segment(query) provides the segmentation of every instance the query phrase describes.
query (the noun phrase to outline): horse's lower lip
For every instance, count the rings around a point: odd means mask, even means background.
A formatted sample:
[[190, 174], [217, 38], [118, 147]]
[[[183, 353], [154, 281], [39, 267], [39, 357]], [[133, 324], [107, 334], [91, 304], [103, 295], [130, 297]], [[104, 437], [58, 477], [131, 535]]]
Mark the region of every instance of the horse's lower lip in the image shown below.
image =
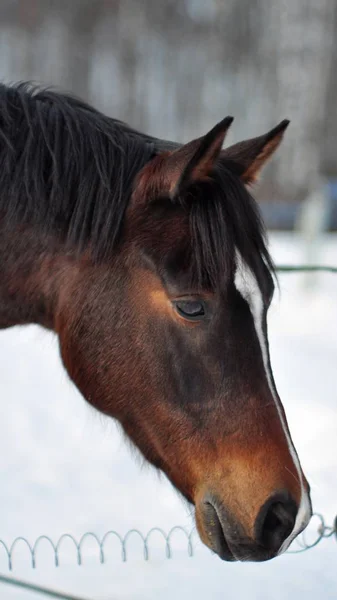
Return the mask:
[[205, 517], [207, 521], [212, 522], [212, 528], [215, 534], [210, 537], [208, 546], [223, 560], [228, 561], [235, 561], [237, 560], [230, 549], [225, 537], [221, 524], [216, 511], [214, 507], [210, 502], [206, 502], [204, 506], [205, 508]]
[[237, 560], [231, 551], [226, 540], [224, 536], [223, 537], [223, 538], [219, 544], [217, 544], [217, 548], [215, 550], [216, 554], [218, 555], [220, 559], [226, 561], [233, 562]]

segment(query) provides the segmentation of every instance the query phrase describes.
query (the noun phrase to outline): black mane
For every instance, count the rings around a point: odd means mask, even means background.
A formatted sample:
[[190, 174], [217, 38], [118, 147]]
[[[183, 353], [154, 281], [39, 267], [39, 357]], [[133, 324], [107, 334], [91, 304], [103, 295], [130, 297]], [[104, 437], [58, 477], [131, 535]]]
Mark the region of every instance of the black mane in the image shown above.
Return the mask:
[[120, 233], [124, 215], [131, 193], [133, 180], [138, 172], [161, 147], [162, 142], [133, 130], [125, 124], [104, 115], [75, 97], [36, 87], [29, 83], [21, 83], [11, 86], [0, 85], [0, 213], [10, 225], [24, 222], [39, 225], [46, 231], [56, 231], [70, 243], [81, 249], [89, 242], [97, 259], [107, 255], [115, 245]]
[[[24, 223], [40, 226], [45, 232], [56, 233], [71, 245], [81, 250], [89, 244], [97, 261], [109, 256], [117, 243], [122, 229], [123, 219], [130, 197], [135, 176], [156, 153], [179, 146], [172, 142], [160, 140], [134, 130], [122, 122], [108, 117], [74, 97], [46, 89], [40, 89], [28, 82], [10, 86], [0, 85], [0, 215], [8, 226]], [[202, 194], [196, 190], [196, 200], [190, 215], [191, 232], [198, 280], [202, 280], [205, 273], [215, 283], [223, 272], [235, 266], [235, 247], [239, 250], [244, 260], [256, 271], [255, 260], [261, 258], [271, 271], [272, 263], [265, 245], [263, 227], [256, 204], [239, 180], [225, 164], [216, 169], [212, 192], [207, 194], [213, 200], [205, 203]]]

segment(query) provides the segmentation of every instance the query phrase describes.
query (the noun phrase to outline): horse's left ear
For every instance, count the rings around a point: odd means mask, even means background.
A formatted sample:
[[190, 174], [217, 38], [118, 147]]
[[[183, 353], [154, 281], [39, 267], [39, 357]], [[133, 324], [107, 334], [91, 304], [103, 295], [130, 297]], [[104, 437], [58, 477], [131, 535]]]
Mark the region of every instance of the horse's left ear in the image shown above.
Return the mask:
[[[202, 180], [208, 176], [212, 170], [219, 157], [223, 143], [229, 127], [233, 121], [233, 117], [228, 116], [217, 124], [205, 135], [184, 145], [170, 155], [168, 162], [168, 171], [171, 176], [170, 195], [173, 198], [181, 193], [193, 182]], [[175, 164], [177, 168], [171, 168]]]
[[220, 159], [227, 163], [228, 166], [247, 184], [253, 183], [257, 178], [262, 168], [275, 151], [282, 140], [284, 133], [290, 122], [289, 120], [284, 120], [267, 134], [238, 143], [224, 150], [220, 154]]

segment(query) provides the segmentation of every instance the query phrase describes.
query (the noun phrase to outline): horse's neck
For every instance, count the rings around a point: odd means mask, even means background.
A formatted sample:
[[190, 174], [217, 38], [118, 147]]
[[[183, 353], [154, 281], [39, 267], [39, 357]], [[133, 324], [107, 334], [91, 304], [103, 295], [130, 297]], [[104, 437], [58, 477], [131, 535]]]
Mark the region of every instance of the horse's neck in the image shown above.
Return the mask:
[[54, 305], [57, 298], [58, 265], [59, 258], [55, 249], [51, 249], [45, 237], [28, 227], [2, 227], [0, 221], [0, 329], [22, 324], [37, 323], [48, 328], [53, 328]]

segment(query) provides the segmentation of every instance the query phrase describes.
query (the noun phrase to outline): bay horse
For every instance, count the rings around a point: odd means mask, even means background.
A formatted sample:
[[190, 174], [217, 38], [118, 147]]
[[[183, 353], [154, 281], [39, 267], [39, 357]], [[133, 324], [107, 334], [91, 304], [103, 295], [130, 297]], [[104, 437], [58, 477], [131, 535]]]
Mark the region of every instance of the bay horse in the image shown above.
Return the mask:
[[270, 364], [266, 316], [275, 285], [273, 264], [267, 249], [263, 225], [249, 187], [278, 146], [289, 122], [285, 120], [266, 134], [221, 149], [233, 117], [223, 119], [205, 135], [183, 145], [142, 134], [69, 95], [22, 83], [0, 88], [0, 328], [35, 323], [54, 331], [58, 336], [62, 360], [68, 374], [88, 402], [103, 413], [118, 420], [121, 427], [146, 460], [164, 473], [176, 488], [195, 508], [196, 523], [202, 541], [223, 559], [265, 561], [282, 553], [309, 522], [311, 512], [310, 492], [291, 438], [283, 408], [277, 393]]

